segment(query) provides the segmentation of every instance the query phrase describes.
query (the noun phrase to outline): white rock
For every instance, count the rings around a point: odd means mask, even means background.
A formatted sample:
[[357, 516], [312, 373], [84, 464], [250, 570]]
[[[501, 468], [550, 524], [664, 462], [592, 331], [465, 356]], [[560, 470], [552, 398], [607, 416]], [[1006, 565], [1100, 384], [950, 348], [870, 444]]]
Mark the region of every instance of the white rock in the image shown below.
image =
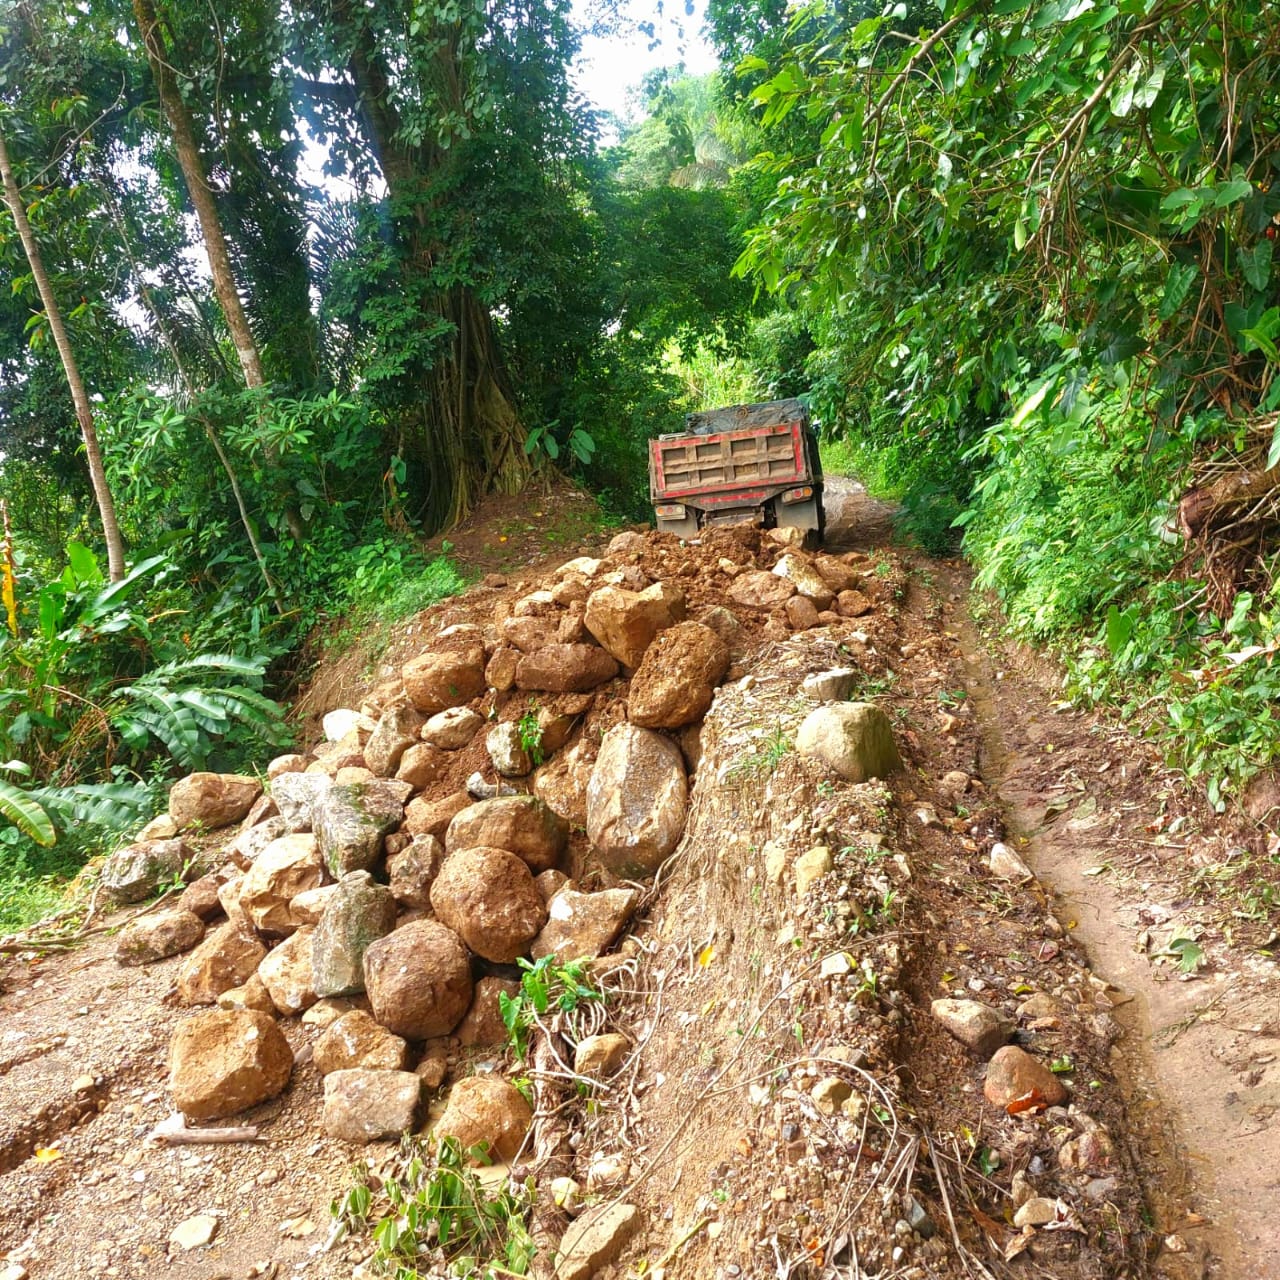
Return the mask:
[[217, 1233], [219, 1222], [217, 1217], [206, 1214], [191, 1217], [178, 1224], [171, 1233], [169, 1239], [171, 1246], [187, 1251], [209, 1244]]

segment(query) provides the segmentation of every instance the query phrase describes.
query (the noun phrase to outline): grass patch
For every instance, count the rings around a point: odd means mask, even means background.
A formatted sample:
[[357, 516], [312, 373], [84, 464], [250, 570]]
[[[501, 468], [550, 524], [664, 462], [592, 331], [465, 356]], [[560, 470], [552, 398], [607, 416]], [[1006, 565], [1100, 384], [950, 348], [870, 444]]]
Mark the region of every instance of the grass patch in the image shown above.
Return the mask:
[[329, 654], [340, 653], [360, 642], [368, 652], [370, 662], [376, 662], [388, 644], [395, 624], [441, 600], [460, 593], [469, 585], [468, 580], [451, 560], [442, 556], [426, 560], [416, 557], [396, 558], [391, 565], [380, 570], [374, 565], [363, 576], [358, 574], [347, 595], [349, 604], [341, 624], [330, 634], [325, 647]]
[[85, 851], [68, 840], [50, 848], [42, 848], [10, 828], [0, 833], [0, 935], [19, 932], [63, 907], [70, 882], [79, 872], [86, 856]]

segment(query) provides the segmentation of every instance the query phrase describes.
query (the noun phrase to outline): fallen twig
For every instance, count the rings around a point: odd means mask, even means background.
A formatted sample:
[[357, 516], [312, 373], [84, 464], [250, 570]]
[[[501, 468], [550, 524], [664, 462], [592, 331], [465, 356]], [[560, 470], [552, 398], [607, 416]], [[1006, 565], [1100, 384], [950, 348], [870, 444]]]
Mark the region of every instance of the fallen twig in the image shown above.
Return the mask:
[[189, 1128], [182, 1113], [174, 1113], [165, 1120], [158, 1123], [148, 1135], [147, 1139], [169, 1145], [225, 1144], [229, 1143], [265, 1141], [256, 1126], [250, 1125], [213, 1128]]
[[659, 1260], [649, 1268], [650, 1272], [667, 1266], [684, 1247], [712, 1221], [711, 1217], [707, 1216], [700, 1219], [679, 1238], [662, 1256]]

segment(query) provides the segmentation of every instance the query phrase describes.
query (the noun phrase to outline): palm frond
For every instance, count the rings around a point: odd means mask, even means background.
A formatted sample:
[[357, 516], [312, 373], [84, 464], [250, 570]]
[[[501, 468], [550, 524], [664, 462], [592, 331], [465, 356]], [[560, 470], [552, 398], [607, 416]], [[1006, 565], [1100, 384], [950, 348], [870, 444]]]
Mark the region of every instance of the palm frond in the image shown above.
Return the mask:
[[36, 843], [46, 846], [52, 845], [56, 839], [56, 830], [48, 813], [32, 793], [0, 779], [0, 816], [5, 818]]
[[135, 823], [153, 805], [153, 798], [147, 788], [139, 784], [121, 783], [82, 784], [34, 789], [32, 793], [63, 828], [75, 823], [86, 823], [120, 829]]

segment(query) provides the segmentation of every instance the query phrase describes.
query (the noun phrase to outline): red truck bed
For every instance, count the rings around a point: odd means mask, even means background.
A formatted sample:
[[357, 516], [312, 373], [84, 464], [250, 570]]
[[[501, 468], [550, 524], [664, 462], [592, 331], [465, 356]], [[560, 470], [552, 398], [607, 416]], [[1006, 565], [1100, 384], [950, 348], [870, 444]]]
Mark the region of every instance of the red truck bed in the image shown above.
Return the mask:
[[705, 524], [726, 520], [795, 526], [822, 535], [821, 467], [804, 404], [796, 399], [728, 407], [689, 415], [687, 431], [649, 441], [650, 490], [659, 528], [690, 538]]

